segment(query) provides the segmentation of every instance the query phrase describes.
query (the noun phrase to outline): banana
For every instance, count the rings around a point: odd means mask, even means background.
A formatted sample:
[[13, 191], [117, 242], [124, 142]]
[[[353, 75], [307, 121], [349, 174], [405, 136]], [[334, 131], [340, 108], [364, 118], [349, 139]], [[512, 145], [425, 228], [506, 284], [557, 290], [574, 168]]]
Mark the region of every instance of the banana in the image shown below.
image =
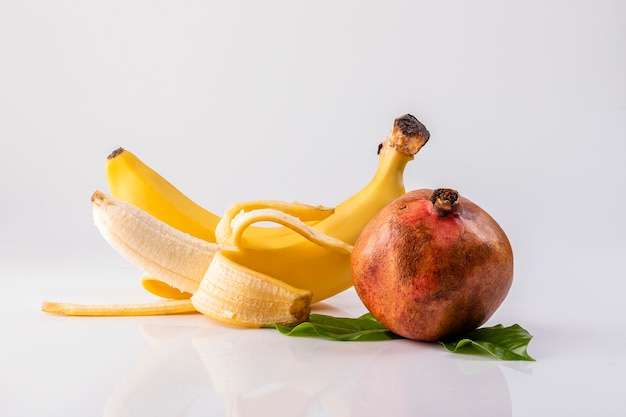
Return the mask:
[[[297, 288], [310, 289], [313, 293], [312, 303], [318, 302], [345, 290], [352, 286], [352, 281], [349, 260], [349, 253], [329, 250], [311, 241], [307, 237], [297, 233], [293, 233], [271, 240], [260, 240], [247, 233], [246, 228], [251, 222], [242, 223], [239, 227], [233, 228], [233, 222], [240, 211], [228, 208], [215, 229], [218, 245], [223, 248], [221, 254], [237, 264], [281, 280]], [[403, 174], [406, 165], [429, 139], [429, 132], [414, 116], [406, 115], [396, 119], [393, 128], [385, 140], [379, 147], [379, 162], [375, 175], [365, 187], [336, 207], [333, 214], [313, 226], [319, 233], [331, 236], [350, 245], [354, 244], [362, 229], [377, 212], [396, 198], [405, 193]]]
[[[178, 230], [209, 242], [215, 242], [215, 229], [221, 217], [196, 203], [165, 178], [130, 151], [120, 147], [108, 155], [105, 165], [105, 175], [111, 196], [131, 204]], [[318, 205], [314, 206], [297, 203], [285, 203], [278, 201], [255, 201], [242, 203], [231, 206], [232, 211], [249, 210], [267, 207], [280, 207], [312, 224], [324, 219], [333, 213], [334, 209]], [[191, 297], [191, 292], [181, 291], [144, 271], [141, 277], [141, 284], [147, 291], [160, 297], [172, 299], [182, 299]], [[251, 227], [248, 233], [259, 239], [273, 239], [288, 233], [288, 229], [281, 228]]]
[[[96, 191], [92, 198], [95, 222], [105, 239], [126, 258], [146, 272], [144, 287], [162, 295], [177, 291], [175, 299], [164, 303], [175, 310], [179, 304], [189, 309], [189, 301], [195, 310], [230, 324], [253, 327], [269, 323], [293, 324], [307, 319], [311, 304], [341, 292], [352, 285], [349, 261], [352, 245], [370, 218], [391, 201], [405, 193], [403, 175], [406, 165], [429, 139], [429, 132], [414, 116], [405, 115], [396, 119], [392, 130], [379, 148], [379, 163], [373, 178], [364, 188], [333, 209], [327, 210], [316, 206], [270, 201], [258, 201], [237, 203], [229, 207], [221, 218], [195, 206], [181, 204], [185, 197], [157, 175], [130, 176], [130, 183], [138, 178], [157, 178], [151, 183], [145, 181], [124, 189], [138, 188], [144, 191], [144, 201], [165, 201], [172, 204], [165, 206], [177, 213], [170, 218], [198, 218], [203, 213], [213, 234], [200, 238], [179, 230], [156, 217], [157, 208], [142, 209], [128, 202]], [[252, 226], [261, 221], [272, 221], [282, 226], [269, 228]], [[189, 221], [186, 227], [195, 228], [197, 224]], [[160, 215], [162, 219], [169, 214], [167, 210]], [[124, 309], [119, 306], [118, 311], [124, 314]], [[125, 153], [120, 151], [114, 159]], [[184, 299], [192, 293], [191, 300]]]
[[[191, 199], [130, 151], [119, 147], [108, 156], [105, 165], [105, 174], [108, 186], [112, 197], [125, 201], [141, 209], [165, 223], [181, 231], [209, 242], [215, 242], [215, 229], [221, 217], [199, 205]], [[313, 223], [326, 218], [334, 212], [333, 208], [295, 203], [288, 203], [290, 212], [296, 214], [303, 220]], [[285, 229], [277, 228], [255, 227], [248, 231], [258, 239], [272, 239], [286, 233]], [[276, 207], [284, 203], [276, 201], [257, 201], [230, 207], [239, 210], [248, 210], [271, 206]]]
[[[129, 203], [106, 195], [97, 189], [91, 197], [94, 222], [104, 239], [119, 253], [130, 262], [140, 267], [147, 273], [160, 279], [180, 293], [194, 293], [211, 262], [213, 256], [219, 249], [217, 244], [193, 237], [170, 226]], [[186, 298], [182, 296], [172, 298]]]
[[179, 230], [210, 242], [215, 242], [214, 230], [220, 220], [219, 216], [205, 209], [190, 199], [172, 184], [128, 150], [119, 147], [108, 156], [105, 165], [105, 174], [108, 186], [112, 197], [125, 201], [141, 209], [160, 220]]
[[292, 287], [284, 282], [249, 269], [228, 260], [219, 251], [215, 256], [198, 290], [190, 299], [196, 311], [223, 322], [244, 327], [258, 327], [264, 324], [271, 323], [290, 325], [301, 323], [309, 318], [312, 295], [311, 291]]
[[[223, 321], [243, 326], [256, 327], [262, 323], [297, 324], [309, 317], [311, 299], [311, 291], [294, 288], [283, 282], [233, 264], [221, 257], [218, 245], [182, 232], [159, 220], [137, 207], [96, 190], [92, 196], [93, 215], [95, 224], [107, 242], [127, 260], [146, 271], [143, 279], [156, 287], [155, 294], [163, 293], [172, 300], [141, 304], [86, 305], [44, 301], [41, 310], [53, 314], [92, 316], [179, 314], [199, 311]], [[281, 210], [297, 214], [302, 212], [304, 205], [276, 202], [274, 211], [298, 224], [294, 227], [309, 231], [312, 227], [296, 217]], [[194, 303], [187, 298], [197, 291], [201, 280], [206, 285], [214, 284], [210, 291], [216, 294], [209, 298], [202, 298], [206, 291], [199, 295]], [[335, 243], [333, 239], [316, 234], [312, 239], [322, 242]], [[257, 202], [251, 207], [265, 207], [272, 202]], [[217, 276], [219, 281], [209, 282], [204, 275]], [[253, 209], [250, 213], [264, 212], [270, 208]], [[203, 310], [195, 309], [197, 303]], [[229, 316], [228, 311], [236, 312]]]

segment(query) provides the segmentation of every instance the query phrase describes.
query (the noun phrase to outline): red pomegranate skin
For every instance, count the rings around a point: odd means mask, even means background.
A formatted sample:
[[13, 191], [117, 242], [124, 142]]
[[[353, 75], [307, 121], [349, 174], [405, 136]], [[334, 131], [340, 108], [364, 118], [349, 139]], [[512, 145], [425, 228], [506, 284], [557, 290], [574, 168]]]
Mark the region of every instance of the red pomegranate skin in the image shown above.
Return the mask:
[[393, 332], [406, 338], [423, 341], [441, 341], [474, 330], [490, 318], [506, 297], [513, 281], [513, 255], [510, 243], [505, 233], [490, 215], [468, 199], [460, 196], [447, 215], [441, 216], [441, 212], [430, 200], [433, 190], [421, 189], [406, 193], [381, 210], [366, 226], [355, 243], [351, 259], [351, 265], [355, 290], [368, 310], [384, 325]]

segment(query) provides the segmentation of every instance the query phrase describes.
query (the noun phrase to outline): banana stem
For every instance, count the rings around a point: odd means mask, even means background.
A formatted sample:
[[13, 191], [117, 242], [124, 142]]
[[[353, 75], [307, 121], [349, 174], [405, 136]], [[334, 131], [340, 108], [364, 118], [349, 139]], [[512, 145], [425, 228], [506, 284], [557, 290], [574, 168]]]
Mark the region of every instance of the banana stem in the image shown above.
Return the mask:
[[379, 153], [386, 148], [391, 148], [407, 155], [413, 156], [426, 144], [430, 137], [430, 134], [426, 127], [416, 118], [408, 113], [395, 119], [394, 126], [392, 130], [385, 140], [379, 147]]
[[[430, 134], [424, 125], [413, 116], [409, 114], [395, 118], [393, 129], [389, 133], [385, 140], [380, 144], [378, 149], [379, 159], [377, 170], [370, 184], [376, 186], [383, 182], [390, 182], [396, 184], [404, 184], [403, 178], [404, 170], [408, 162], [414, 159], [414, 155], [418, 153], [423, 146], [429, 141]], [[395, 172], [395, 176], [389, 175]]]

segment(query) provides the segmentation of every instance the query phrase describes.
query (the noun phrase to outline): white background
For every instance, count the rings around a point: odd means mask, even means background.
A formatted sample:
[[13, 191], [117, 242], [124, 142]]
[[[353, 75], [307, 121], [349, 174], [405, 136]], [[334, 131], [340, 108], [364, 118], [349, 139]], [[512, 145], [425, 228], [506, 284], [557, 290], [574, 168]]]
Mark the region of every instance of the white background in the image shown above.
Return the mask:
[[[104, 158], [119, 145], [132, 151], [198, 202], [218, 213], [234, 201], [267, 198], [335, 205], [363, 186], [375, 171], [377, 144], [386, 136], [396, 116], [411, 112], [431, 131], [431, 140], [406, 170], [406, 188], [453, 187], [491, 213], [509, 235], [516, 257], [515, 285], [493, 322], [520, 323], [535, 335], [530, 349], [537, 362], [511, 372], [512, 365], [486, 365], [505, 373], [512, 415], [623, 415], [626, 408], [618, 399], [626, 366], [620, 354], [626, 340], [623, 306], [625, 233], [624, 198], [626, 117], [626, 2], [618, 1], [324, 1], [177, 1], [4, 1], [0, 7], [0, 137], [2, 141], [0, 225], [0, 415], [99, 415], [115, 386], [147, 343], [136, 329], [147, 321], [52, 318], [38, 311], [44, 298], [107, 302], [147, 300], [138, 283], [139, 272], [119, 258], [102, 240], [91, 220], [89, 197], [96, 188], [105, 189]], [[207, 394], [188, 415], [208, 415], [224, 398]], [[355, 313], [361, 308], [350, 291], [329, 305]], [[357, 395], [354, 387], [381, 389], [347, 378], [348, 397]], [[452, 360], [448, 354], [425, 350], [443, 365]], [[344, 410], [299, 415], [351, 415]], [[333, 350], [366, 348], [331, 345]], [[451, 405], [444, 397], [440, 411]]]

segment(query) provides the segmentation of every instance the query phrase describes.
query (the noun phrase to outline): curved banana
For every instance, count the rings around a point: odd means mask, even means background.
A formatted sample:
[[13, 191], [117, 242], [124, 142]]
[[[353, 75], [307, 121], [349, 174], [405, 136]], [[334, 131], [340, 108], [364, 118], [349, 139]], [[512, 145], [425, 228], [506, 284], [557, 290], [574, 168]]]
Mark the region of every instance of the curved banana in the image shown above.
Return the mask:
[[[161, 221], [183, 232], [208, 242], [215, 242], [215, 229], [221, 217], [196, 203], [156, 171], [127, 149], [119, 148], [108, 155], [105, 165], [105, 176], [112, 197], [129, 203]], [[318, 205], [314, 206], [298, 203], [287, 203], [279, 201], [253, 201], [230, 206], [236, 210], [250, 210], [268, 207], [280, 208], [299, 217], [312, 224], [327, 217], [333, 213], [334, 209]], [[168, 279], [145, 271], [141, 278], [141, 283], [146, 290], [160, 297], [172, 299], [183, 299], [191, 297], [191, 292], [181, 291], [170, 284]], [[253, 227], [248, 231], [258, 239], [273, 239], [289, 232], [281, 228]]]
[[[165, 223], [185, 233], [210, 242], [215, 242], [215, 229], [221, 217], [197, 204], [166, 179], [131, 152], [122, 148], [118, 148], [107, 157], [105, 168], [105, 174], [108, 186], [112, 197], [125, 201], [141, 209]], [[296, 203], [286, 203], [275, 201], [258, 201], [249, 203], [243, 203], [239, 206], [233, 208], [249, 210], [266, 207], [288, 204], [289, 211], [304, 220], [313, 223], [326, 218], [334, 212], [333, 208]], [[255, 227], [248, 232], [258, 239], [272, 239], [285, 233], [285, 229], [277, 228]]]
[[[410, 114], [395, 119], [393, 129], [379, 148], [379, 163], [375, 175], [364, 188], [335, 208], [331, 215], [319, 215], [314, 207], [296, 203], [264, 202], [237, 203], [227, 209], [225, 215], [216, 223], [214, 231], [217, 244], [187, 234], [163, 222], [150, 213], [118, 199], [96, 192], [92, 200], [96, 224], [109, 243], [129, 260], [152, 276], [148, 281], [162, 282], [154, 288], [167, 294], [172, 288], [185, 294], [173, 298], [183, 298], [192, 293], [191, 300], [170, 300], [172, 305], [189, 307], [189, 301], [197, 311], [232, 324], [255, 327], [268, 323], [296, 323], [306, 319], [311, 304], [341, 292], [352, 285], [349, 260], [352, 245], [370, 218], [391, 201], [404, 193], [403, 174], [406, 165], [429, 139], [429, 134], [425, 127]], [[283, 226], [270, 228], [254, 228], [253, 223], [270, 220]], [[267, 229], [274, 234], [272, 239], [259, 239], [259, 229]], [[323, 219], [310, 224], [304, 223], [313, 215]]]
[[[348, 254], [329, 250], [316, 244], [298, 233], [292, 233], [279, 238], [268, 240], [258, 240], [243, 227], [235, 234], [233, 224], [240, 210], [228, 209], [216, 228], [217, 243], [221, 247], [223, 256], [240, 265], [281, 280], [297, 288], [310, 289], [313, 293], [312, 302], [320, 301], [351, 287], [352, 281]], [[429, 132], [414, 116], [406, 115], [396, 119], [392, 130], [384, 142], [380, 145], [378, 168], [372, 180], [360, 191], [336, 207], [334, 214], [312, 226], [320, 233], [331, 236], [350, 245], [354, 244], [362, 229], [377, 212], [396, 198], [405, 193], [403, 174], [406, 165], [429, 139]]]
[[141, 209], [160, 220], [179, 230], [210, 242], [215, 242], [214, 230], [219, 221], [220, 217], [195, 203], [173, 185], [129, 151], [119, 147], [106, 158], [105, 173], [111, 196], [127, 202]]

